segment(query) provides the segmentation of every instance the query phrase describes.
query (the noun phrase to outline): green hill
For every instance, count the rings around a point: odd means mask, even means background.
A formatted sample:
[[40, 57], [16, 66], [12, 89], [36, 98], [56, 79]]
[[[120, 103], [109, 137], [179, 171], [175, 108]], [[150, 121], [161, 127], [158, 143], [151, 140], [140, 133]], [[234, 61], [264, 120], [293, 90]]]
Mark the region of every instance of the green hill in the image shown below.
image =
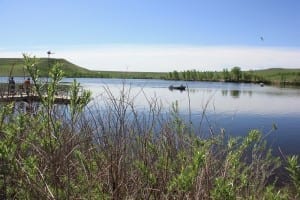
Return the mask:
[[[39, 58], [37, 64], [39, 68], [42, 77], [43, 76], [47, 76], [48, 72], [50, 66], [57, 62], [62, 64], [62, 69], [64, 72], [66, 77], [73, 77], [88, 76], [92, 74], [93, 72], [87, 69], [78, 66], [64, 59], [62, 59], [50, 58], [48, 61], [48, 58]], [[13, 76], [27, 76], [28, 74], [26, 70], [24, 68], [24, 63], [23, 58], [0, 58], [0, 76], [10, 76], [10, 74]]]
[[252, 71], [248, 71], [248, 74], [251, 74], [255, 76], [262, 80], [263, 82], [278, 85], [284, 85], [282, 86], [288, 85], [292, 85], [299, 86], [300, 84], [300, 69], [279, 68], [278, 68], [268, 68], [270, 69], [256, 70]]
[[[49, 67], [53, 65], [54, 63], [58, 62], [62, 64], [62, 69], [65, 73], [65, 77], [88, 77], [109, 78], [149, 78], [160, 78], [165, 79], [168, 73], [150, 72], [132, 72], [110, 71], [94, 71], [83, 68], [68, 61], [64, 59], [60, 59], [50, 58], [48, 63], [48, 58], [38, 58], [38, 65], [40, 72], [41, 76], [46, 77], [48, 73]], [[10, 72], [12, 76], [27, 76], [28, 74], [24, 67], [24, 62], [22, 58], [0, 58], [0, 76], [10, 76]]]
[[279, 68], [270, 68], [268, 69], [258, 70], [252, 71], [256, 74], [266, 78], [271, 81], [300, 81], [300, 69]]

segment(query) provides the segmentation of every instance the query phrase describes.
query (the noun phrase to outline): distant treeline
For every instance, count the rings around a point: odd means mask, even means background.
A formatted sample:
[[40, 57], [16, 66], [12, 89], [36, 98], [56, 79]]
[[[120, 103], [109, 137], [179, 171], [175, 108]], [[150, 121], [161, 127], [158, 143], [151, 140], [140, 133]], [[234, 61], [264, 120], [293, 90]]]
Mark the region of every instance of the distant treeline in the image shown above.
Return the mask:
[[176, 71], [170, 72], [168, 78], [173, 80], [177, 80], [198, 81], [221, 81], [242, 82], [255, 82], [268, 81], [262, 76], [257, 74], [252, 71], [242, 71], [240, 67], [234, 67], [230, 70], [224, 68], [222, 72], [218, 71], [205, 71], [189, 70], [180, 72]]
[[191, 70], [167, 72], [132, 72], [110, 71], [92, 71], [85, 73], [79, 73], [73, 72], [72, 74], [68, 74], [68, 77], [84, 77], [107, 78], [113, 78], [136, 79], [153, 79], [172, 80], [195, 81], [211, 81], [234, 82], [259, 83], [271, 84], [296, 85], [300, 85], [300, 69], [287, 69], [275, 68], [263, 70], [254, 70], [242, 71], [240, 67], [237, 66], [230, 69], [225, 68], [221, 71], [207, 71]]
[[268, 84], [283, 84], [296, 85], [300, 85], [300, 69], [276, 69], [260, 70], [256, 70], [242, 71], [241, 68], [236, 66], [229, 70], [224, 68], [221, 72], [219, 71], [206, 71], [188, 70], [179, 72], [177, 71], [169, 72], [167, 78], [167, 79], [174, 80], [198, 81], [214, 81], [235, 82], [248, 82], [257, 83], [262, 82]]

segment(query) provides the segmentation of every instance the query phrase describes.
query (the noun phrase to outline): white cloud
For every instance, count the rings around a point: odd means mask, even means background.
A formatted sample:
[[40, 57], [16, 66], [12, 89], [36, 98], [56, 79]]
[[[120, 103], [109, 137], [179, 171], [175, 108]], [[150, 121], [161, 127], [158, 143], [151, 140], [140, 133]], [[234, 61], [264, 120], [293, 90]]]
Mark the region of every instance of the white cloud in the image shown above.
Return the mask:
[[[105, 46], [82, 46], [57, 47], [52, 48], [55, 53], [52, 57], [65, 58], [74, 63], [80, 66], [95, 70], [134, 71], [171, 71], [176, 70], [180, 71], [189, 69], [206, 70], [221, 70], [224, 68], [230, 68], [234, 66], [240, 66], [243, 70], [275, 67], [300, 68], [300, 49], [294, 48], [258, 47], [237, 47], [215, 46], [209, 47], [185, 46], [157, 45], [159, 46], [149, 45], [109, 45]], [[30, 52], [25, 50], [17, 52], [11, 51], [0, 50], [0, 57], [21, 57], [22, 52], [25, 52], [38, 57], [46, 57], [47, 48], [34, 48], [35, 50]]]

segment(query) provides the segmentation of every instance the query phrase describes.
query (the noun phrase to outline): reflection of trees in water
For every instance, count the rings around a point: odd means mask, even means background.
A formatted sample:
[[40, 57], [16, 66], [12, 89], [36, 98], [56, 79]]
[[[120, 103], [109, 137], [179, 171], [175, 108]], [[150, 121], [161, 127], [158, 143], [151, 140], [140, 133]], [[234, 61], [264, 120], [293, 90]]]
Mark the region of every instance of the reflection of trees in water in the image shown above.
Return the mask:
[[211, 93], [216, 91], [212, 89], [206, 89], [192, 88], [188, 88], [187, 90], [191, 93], [196, 93], [200, 92]]
[[230, 93], [231, 97], [235, 98], [239, 98], [240, 94], [240, 90], [230, 90]]
[[221, 95], [225, 97], [230, 95], [230, 96], [234, 98], [239, 98], [241, 95], [244, 96], [252, 97], [254, 93], [256, 97], [258, 94], [259, 96], [263, 95], [264, 96], [291, 96], [298, 97], [300, 94], [300, 90], [290, 89], [282, 89], [274, 87], [274, 88], [269, 89], [265, 89], [266, 87], [264, 88], [258, 87], [258, 90], [257, 88], [251, 89], [242, 89], [238, 90], [230, 89], [222, 89], [218, 91], [218, 88], [191, 88], [185, 89], [190, 93], [196, 93], [203, 92], [209, 94], [211, 94], [213, 92], [221, 92]]
[[247, 96], [251, 97], [253, 92], [252, 90], [247, 90], [242, 92], [244, 96], [245, 95], [249, 95]]
[[228, 90], [223, 90], [221, 91], [222, 95], [223, 96], [227, 96], [228, 94]]
[[228, 96], [229, 93], [230, 95], [230, 96], [234, 98], [238, 98], [240, 95], [241, 91], [239, 90], [222, 90], [221, 92], [223, 97], [224, 96]]
[[[229, 95], [234, 98], [239, 98], [241, 94], [244, 95], [249, 95], [247, 96], [252, 97], [253, 91], [251, 90], [233, 90], [228, 89], [224, 90], [221, 90], [222, 97], [223, 95], [224, 97]], [[204, 89], [206, 90], [195, 88], [190, 88], [188, 89], [190, 93], [195, 93], [200, 92], [211, 93], [215, 91], [216, 90], [208, 89]]]
[[230, 93], [230, 96], [234, 98], [239, 98], [242, 92], [243, 95], [248, 95], [250, 97], [252, 96], [253, 92], [252, 90], [247, 90], [243, 91], [239, 90], [222, 90], [221, 92], [223, 97], [224, 96], [228, 96], [228, 93]]

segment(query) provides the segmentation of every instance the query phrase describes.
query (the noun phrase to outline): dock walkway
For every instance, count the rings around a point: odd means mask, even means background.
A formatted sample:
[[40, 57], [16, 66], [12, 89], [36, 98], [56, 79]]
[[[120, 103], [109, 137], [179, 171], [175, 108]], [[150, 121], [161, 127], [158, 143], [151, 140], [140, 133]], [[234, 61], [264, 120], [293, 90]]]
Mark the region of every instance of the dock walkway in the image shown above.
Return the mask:
[[[29, 97], [26, 93], [20, 94], [1, 94], [0, 97], [0, 102], [19, 102], [23, 101], [28, 102], [37, 102], [41, 101], [41, 99], [38, 95], [34, 94], [29, 94]], [[54, 102], [57, 104], [69, 104], [70, 102], [70, 98], [66, 96], [55, 96], [55, 98]]]

